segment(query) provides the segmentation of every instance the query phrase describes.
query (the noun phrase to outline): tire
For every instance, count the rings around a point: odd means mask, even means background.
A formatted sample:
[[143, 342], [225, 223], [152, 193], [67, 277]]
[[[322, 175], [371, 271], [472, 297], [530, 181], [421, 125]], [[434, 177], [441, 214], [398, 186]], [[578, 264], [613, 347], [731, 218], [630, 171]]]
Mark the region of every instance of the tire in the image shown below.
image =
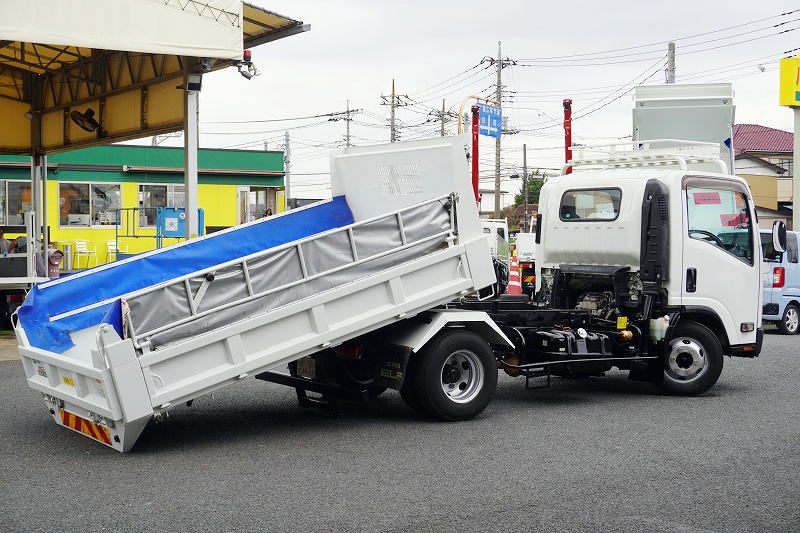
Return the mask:
[[776, 322], [777, 327], [782, 334], [789, 335], [794, 335], [800, 332], [800, 312], [795, 304], [787, 304], [782, 319]]
[[664, 371], [662, 387], [666, 392], [677, 395], [691, 396], [700, 395], [712, 387], [717, 381], [723, 369], [723, 358], [722, 347], [718, 338], [713, 332], [703, 325], [690, 320], [678, 322], [674, 335], [669, 339], [664, 365]]
[[416, 357], [407, 376], [407, 381], [401, 390], [401, 395], [412, 408], [443, 420], [458, 421], [474, 418], [484, 410], [493, 397], [497, 384], [497, 371], [495, 357], [488, 343], [478, 335], [468, 330], [459, 329], [448, 331], [437, 336], [425, 346]]

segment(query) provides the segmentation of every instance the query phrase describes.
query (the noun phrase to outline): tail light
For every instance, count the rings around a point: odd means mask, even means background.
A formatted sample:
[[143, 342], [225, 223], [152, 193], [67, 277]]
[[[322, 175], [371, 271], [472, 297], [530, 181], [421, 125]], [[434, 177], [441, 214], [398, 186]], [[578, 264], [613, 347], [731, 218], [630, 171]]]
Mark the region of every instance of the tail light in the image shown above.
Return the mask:
[[785, 267], [773, 267], [773, 287], [778, 288], [782, 288], [785, 284]]

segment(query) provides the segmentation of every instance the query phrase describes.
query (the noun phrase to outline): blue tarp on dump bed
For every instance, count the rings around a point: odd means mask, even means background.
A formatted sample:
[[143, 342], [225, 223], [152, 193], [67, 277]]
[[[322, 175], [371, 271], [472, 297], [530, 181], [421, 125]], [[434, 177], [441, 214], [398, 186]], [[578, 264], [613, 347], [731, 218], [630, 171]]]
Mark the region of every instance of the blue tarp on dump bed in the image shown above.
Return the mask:
[[[353, 218], [344, 197], [340, 195], [327, 202], [259, 221], [209, 236], [92, 269], [73, 276], [38, 284], [29, 293], [18, 312], [19, 321], [32, 346], [61, 354], [73, 346], [70, 333], [101, 323], [111, 324], [121, 333], [120, 296], [185, 275], [309, 236], [353, 223]], [[100, 303], [105, 304], [50, 322], [51, 317]]]

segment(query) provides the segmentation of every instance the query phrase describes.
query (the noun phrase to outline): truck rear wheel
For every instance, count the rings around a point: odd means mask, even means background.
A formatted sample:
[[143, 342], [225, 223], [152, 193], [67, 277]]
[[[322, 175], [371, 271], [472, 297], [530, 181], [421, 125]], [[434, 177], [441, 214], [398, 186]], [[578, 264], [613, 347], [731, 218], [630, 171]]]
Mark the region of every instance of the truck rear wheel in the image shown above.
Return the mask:
[[666, 356], [662, 386], [669, 393], [680, 395], [699, 395], [711, 388], [719, 378], [723, 367], [722, 347], [719, 340], [713, 332], [701, 324], [690, 320], [679, 322], [674, 333], [668, 344], [668, 351]]
[[483, 411], [490, 401], [496, 389], [497, 381], [497, 372], [494, 354], [486, 341], [472, 331], [459, 329], [446, 332], [433, 339], [410, 363], [411, 367], [400, 394], [412, 408], [438, 418], [453, 421], [472, 419]]
[[795, 305], [791, 304], [787, 304], [782, 319], [777, 322], [776, 324], [779, 330], [782, 334], [791, 335], [797, 334], [800, 329], [800, 313]]

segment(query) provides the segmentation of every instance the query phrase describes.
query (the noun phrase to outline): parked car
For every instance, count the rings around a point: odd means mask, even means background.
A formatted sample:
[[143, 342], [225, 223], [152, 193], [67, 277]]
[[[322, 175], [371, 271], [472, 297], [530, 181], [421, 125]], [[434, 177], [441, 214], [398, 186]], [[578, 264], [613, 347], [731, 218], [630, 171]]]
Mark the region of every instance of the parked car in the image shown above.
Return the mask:
[[800, 332], [800, 262], [798, 262], [798, 231], [787, 231], [787, 244], [785, 252], [779, 252], [774, 248], [772, 235], [770, 231], [761, 230], [760, 234], [761, 238], [763, 261], [762, 265], [763, 281], [763, 321], [776, 324], [781, 333], [793, 335]]

